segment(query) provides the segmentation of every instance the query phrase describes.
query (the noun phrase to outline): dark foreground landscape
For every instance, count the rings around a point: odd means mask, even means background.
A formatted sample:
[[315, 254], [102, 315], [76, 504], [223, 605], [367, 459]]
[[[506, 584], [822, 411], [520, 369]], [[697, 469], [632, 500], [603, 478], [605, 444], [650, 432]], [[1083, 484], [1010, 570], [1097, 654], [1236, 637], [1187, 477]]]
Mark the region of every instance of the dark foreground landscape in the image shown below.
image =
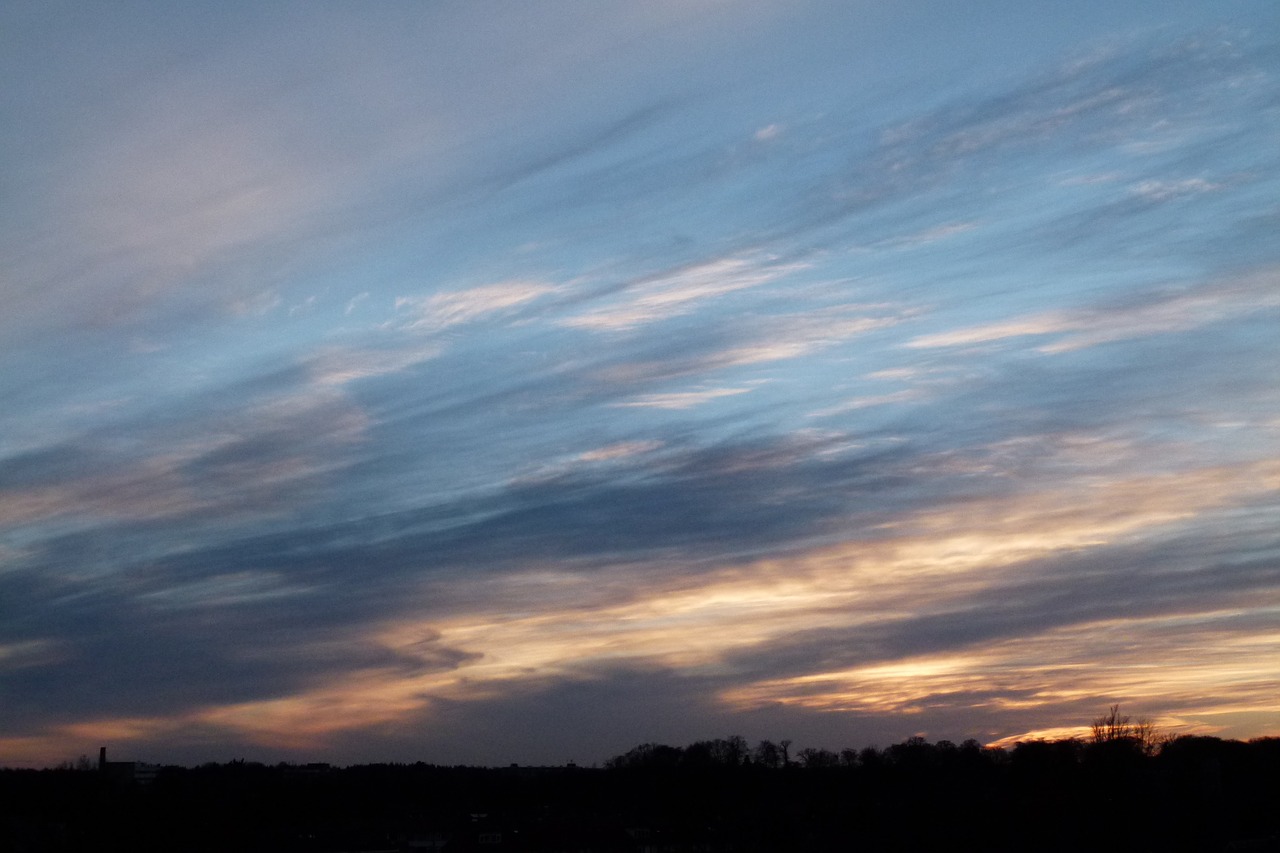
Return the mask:
[[790, 751], [788, 742], [749, 744], [737, 736], [678, 747], [645, 744], [599, 767], [443, 767], [420, 763], [331, 767], [327, 765], [267, 765], [242, 761], [188, 768], [88, 761], [54, 770], [0, 770], [0, 849], [7, 851], [546, 851], [670, 851], [984, 850], [997, 851], [1158, 850], [1191, 851], [1280, 850], [1280, 737], [1244, 742], [1186, 736], [1154, 745], [1132, 737], [1098, 741], [1029, 742], [1004, 750], [914, 738], [886, 749]]

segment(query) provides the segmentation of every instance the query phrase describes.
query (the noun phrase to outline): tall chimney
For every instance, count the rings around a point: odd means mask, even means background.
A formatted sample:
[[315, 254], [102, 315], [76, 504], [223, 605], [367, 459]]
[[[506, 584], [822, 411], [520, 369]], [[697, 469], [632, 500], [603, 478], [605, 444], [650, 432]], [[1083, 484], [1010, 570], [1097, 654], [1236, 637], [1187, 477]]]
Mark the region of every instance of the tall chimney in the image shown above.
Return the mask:
[[100, 771], [104, 770], [106, 765], [106, 747], [100, 747], [98, 767]]

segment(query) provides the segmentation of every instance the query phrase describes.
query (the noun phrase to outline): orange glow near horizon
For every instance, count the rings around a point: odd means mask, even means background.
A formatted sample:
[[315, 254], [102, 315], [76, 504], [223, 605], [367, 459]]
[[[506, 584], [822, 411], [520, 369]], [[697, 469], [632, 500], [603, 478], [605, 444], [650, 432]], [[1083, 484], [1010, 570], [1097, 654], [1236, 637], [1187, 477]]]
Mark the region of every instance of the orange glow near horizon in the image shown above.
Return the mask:
[[[63, 738], [130, 741], [183, 724], [236, 732], [267, 747], [317, 750], [332, 733], [391, 725], [429, 713], [432, 700], [476, 701], [551, 679], [592, 679], [608, 667], [637, 666], [685, 673], [726, 674], [729, 659], [816, 629], [852, 629], [888, 624], [903, 617], [944, 611], [1018, 576], [1030, 561], [1155, 534], [1177, 521], [1274, 489], [1280, 482], [1280, 461], [1104, 481], [1089, 477], [1073, 489], [972, 502], [900, 521], [872, 537], [714, 569], [699, 575], [638, 571], [627, 565], [589, 575], [540, 568], [488, 581], [483, 607], [449, 616], [392, 621], [350, 641], [388, 649], [403, 659], [423, 661], [419, 675], [390, 667], [355, 670], [291, 696], [196, 709], [170, 718], [90, 721], [59, 728]], [[1230, 730], [1211, 719], [1230, 712], [1276, 714], [1275, 687], [1280, 676], [1280, 632], [1238, 632], [1231, 620], [1239, 611], [1280, 610], [1280, 602], [1254, 599], [1232, 610], [1095, 621], [949, 651], [742, 683], [719, 694], [725, 708], [741, 711], [775, 703], [820, 712], [907, 714], [955, 704], [992, 711], [1036, 709], [1113, 696], [1151, 708], [1172, 708], [1188, 731]], [[39, 738], [0, 744], [14, 754], [42, 752], [50, 744]], [[1047, 720], [1039, 732], [1076, 731], [1080, 720]], [[437, 663], [440, 648], [465, 653], [455, 666]]]

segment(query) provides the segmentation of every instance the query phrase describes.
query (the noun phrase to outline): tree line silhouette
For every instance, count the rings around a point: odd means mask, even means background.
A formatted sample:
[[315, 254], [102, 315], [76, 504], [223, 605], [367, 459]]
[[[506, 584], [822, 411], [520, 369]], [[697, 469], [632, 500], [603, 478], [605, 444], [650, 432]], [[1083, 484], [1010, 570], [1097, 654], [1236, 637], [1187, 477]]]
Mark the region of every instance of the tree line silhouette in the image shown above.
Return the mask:
[[421, 763], [340, 767], [245, 762], [161, 768], [145, 783], [97, 770], [87, 761], [50, 770], [0, 770], [0, 851], [308, 851], [612, 851], [674, 853], [698, 851], [975, 850], [1003, 851], [1150, 850], [1199, 851], [1280, 849], [1280, 738], [1239, 741], [1200, 736], [1164, 737], [1146, 721], [1131, 721], [1115, 708], [1094, 722], [1091, 738], [1024, 742], [1007, 749], [913, 737], [885, 748], [792, 750], [791, 740], [748, 742], [738, 735], [683, 745], [642, 744], [605, 762], [604, 767], [445, 767]]

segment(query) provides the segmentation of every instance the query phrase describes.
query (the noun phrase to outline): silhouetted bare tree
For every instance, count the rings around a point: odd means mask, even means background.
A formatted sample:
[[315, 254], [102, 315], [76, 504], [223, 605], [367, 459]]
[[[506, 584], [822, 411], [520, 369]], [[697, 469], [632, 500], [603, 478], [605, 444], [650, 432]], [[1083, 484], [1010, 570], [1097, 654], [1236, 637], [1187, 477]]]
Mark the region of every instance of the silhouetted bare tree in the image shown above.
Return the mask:
[[1136, 720], [1131, 720], [1130, 716], [1121, 714], [1119, 704], [1114, 704], [1109, 709], [1108, 713], [1094, 719], [1091, 725], [1092, 741], [1097, 744], [1129, 741], [1145, 755], [1151, 755], [1158, 751], [1161, 745], [1166, 739], [1151, 720], [1142, 716]]
[[776, 768], [782, 765], [782, 751], [778, 745], [771, 741], [767, 740], [762, 740], [757, 745], [754, 752], [756, 762], [765, 767]]
[[813, 769], [827, 767], [834, 767], [839, 765], [839, 755], [829, 750], [821, 748], [804, 748], [798, 754], [798, 759], [806, 769]]

